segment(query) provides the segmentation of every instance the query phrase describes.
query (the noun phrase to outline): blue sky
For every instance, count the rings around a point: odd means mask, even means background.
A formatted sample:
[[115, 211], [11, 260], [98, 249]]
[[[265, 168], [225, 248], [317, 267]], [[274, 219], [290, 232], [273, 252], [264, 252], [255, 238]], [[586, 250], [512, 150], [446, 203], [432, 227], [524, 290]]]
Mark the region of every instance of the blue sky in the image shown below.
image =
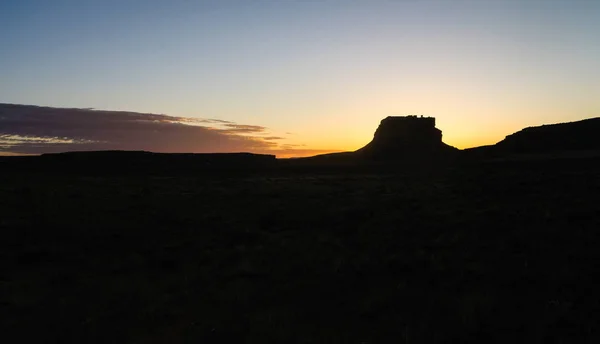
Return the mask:
[[369, 141], [380, 119], [392, 115], [421, 114], [435, 117], [447, 143], [461, 148], [494, 143], [525, 126], [568, 121], [600, 115], [600, 1], [586, 0], [471, 1], [467, 0], [373, 0], [171, 1], [44, 1], [22, 0], [0, 2], [0, 102], [135, 111], [187, 117], [212, 118], [267, 127], [275, 135], [285, 136], [287, 143], [302, 144], [314, 149], [349, 150], [358, 148]]

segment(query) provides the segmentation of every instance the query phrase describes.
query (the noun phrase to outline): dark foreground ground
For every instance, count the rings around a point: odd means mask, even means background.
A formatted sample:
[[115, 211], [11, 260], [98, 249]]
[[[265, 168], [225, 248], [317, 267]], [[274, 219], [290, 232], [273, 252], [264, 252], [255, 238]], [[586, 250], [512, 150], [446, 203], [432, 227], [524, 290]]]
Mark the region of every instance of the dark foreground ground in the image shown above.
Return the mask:
[[132, 176], [57, 175], [46, 169], [31, 173], [0, 173], [0, 332], [5, 342], [70, 343], [146, 343], [150, 342], [239, 343], [599, 343], [600, 297], [600, 160], [595, 158], [490, 163], [418, 172], [284, 172], [245, 176]]

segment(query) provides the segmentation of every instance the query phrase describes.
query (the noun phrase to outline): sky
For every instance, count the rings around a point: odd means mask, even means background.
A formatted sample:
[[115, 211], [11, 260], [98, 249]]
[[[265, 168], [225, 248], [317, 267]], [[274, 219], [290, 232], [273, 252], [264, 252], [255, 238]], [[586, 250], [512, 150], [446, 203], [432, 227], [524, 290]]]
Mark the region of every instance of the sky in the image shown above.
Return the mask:
[[[435, 117], [445, 143], [461, 148], [497, 143], [507, 135], [528, 126], [573, 121], [600, 115], [600, 0], [220, 0], [216, 1], [164, 0], [7, 0], [0, 2], [0, 103], [125, 111], [174, 117], [168, 123], [198, 121], [194, 125], [269, 144], [262, 146], [219, 146], [200, 140], [189, 146], [177, 146], [179, 150], [202, 151], [229, 149], [274, 151], [279, 156], [309, 155], [323, 152], [356, 150], [370, 141], [379, 122], [387, 116], [422, 115]], [[0, 135], [13, 138], [37, 135], [0, 121]], [[254, 127], [261, 130], [230, 133], [226, 124]], [[83, 112], [76, 123], [98, 123], [92, 112]], [[208, 119], [227, 122], [201, 122]]]

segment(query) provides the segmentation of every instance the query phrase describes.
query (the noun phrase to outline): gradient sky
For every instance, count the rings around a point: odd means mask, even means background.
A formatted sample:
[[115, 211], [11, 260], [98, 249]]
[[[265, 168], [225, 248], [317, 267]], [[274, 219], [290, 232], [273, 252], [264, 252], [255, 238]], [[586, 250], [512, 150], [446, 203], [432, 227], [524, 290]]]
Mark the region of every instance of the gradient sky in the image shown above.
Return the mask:
[[285, 137], [285, 144], [304, 144], [306, 149], [354, 150], [369, 142], [380, 120], [387, 116], [415, 114], [436, 117], [446, 143], [461, 148], [497, 143], [507, 135], [528, 126], [569, 121], [600, 116], [600, 1], [594, 0], [233, 0], [200, 1], [164, 0], [7, 0], [0, 2], [0, 102], [143, 112], [174, 116], [218, 119], [269, 128], [269, 134]]

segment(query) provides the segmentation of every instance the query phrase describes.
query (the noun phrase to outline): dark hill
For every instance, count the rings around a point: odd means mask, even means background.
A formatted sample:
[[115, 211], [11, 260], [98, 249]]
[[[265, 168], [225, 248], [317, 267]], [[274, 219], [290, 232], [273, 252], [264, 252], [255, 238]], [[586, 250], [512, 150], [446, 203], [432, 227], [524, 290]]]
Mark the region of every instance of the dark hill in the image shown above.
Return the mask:
[[509, 135], [503, 140], [494, 145], [473, 148], [465, 150], [467, 156], [487, 158], [496, 157], [503, 157], [519, 155], [541, 155], [573, 154], [577, 152], [595, 152], [600, 153], [600, 118], [592, 118], [579, 121], [538, 126], [536, 127], [529, 127]]
[[600, 149], [600, 118], [593, 118], [574, 122], [546, 125], [535, 127], [529, 127], [508, 136], [496, 145], [501, 151], [520, 153], [541, 152], [569, 150], [577, 150]]

